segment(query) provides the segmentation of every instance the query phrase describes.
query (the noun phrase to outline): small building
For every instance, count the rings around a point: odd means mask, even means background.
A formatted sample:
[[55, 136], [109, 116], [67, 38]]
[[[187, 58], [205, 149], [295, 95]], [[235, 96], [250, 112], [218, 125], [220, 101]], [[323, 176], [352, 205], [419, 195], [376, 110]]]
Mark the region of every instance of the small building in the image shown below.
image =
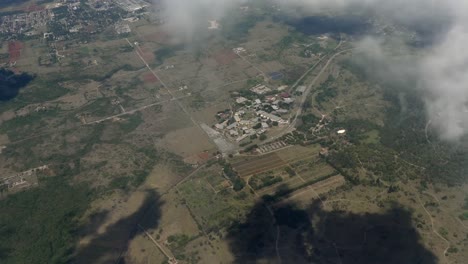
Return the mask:
[[210, 24], [208, 28], [208, 29], [213, 30], [217, 29], [219, 28], [219, 24], [217, 20], [210, 20], [209, 23]]
[[229, 131], [229, 135], [233, 137], [237, 137], [239, 134], [236, 130], [232, 129], [230, 130]]
[[327, 157], [329, 156], [329, 152], [328, 148], [321, 148], [320, 152], [319, 153], [320, 156], [323, 157]]
[[296, 92], [303, 93], [305, 92], [306, 88], [306, 86], [299, 86], [296, 90]]
[[245, 134], [241, 136], [236, 139], [236, 142], [239, 142], [250, 136], [251, 135]]
[[234, 48], [233, 51], [234, 53], [239, 54], [247, 51], [245, 50], [247, 49], [240, 47], [236, 47], [238, 48]]
[[277, 91], [283, 91], [287, 89], [289, 87], [286, 85], [281, 85], [283, 86], [279, 86], [277, 89]]
[[258, 111], [257, 114], [263, 118], [269, 120], [273, 122], [276, 122], [280, 124], [286, 124], [289, 122], [287, 121], [282, 119], [282, 118], [272, 114], [268, 113], [264, 111]]
[[238, 124], [237, 123], [233, 123], [226, 127], [227, 130], [231, 130], [237, 127]]
[[238, 104], [242, 104], [248, 101], [248, 99], [244, 97], [239, 97], [236, 99], [236, 103]]
[[219, 123], [215, 125], [215, 129], [216, 128], [220, 130], [224, 129], [225, 127], [226, 126], [222, 123]]
[[289, 112], [287, 109], [279, 109], [275, 111], [276, 113], [281, 114], [285, 114]]
[[260, 84], [258, 85], [257, 85], [251, 88], [250, 90], [255, 93], [259, 95], [261, 95], [265, 94], [272, 91], [271, 90], [271, 89], [264, 85]]

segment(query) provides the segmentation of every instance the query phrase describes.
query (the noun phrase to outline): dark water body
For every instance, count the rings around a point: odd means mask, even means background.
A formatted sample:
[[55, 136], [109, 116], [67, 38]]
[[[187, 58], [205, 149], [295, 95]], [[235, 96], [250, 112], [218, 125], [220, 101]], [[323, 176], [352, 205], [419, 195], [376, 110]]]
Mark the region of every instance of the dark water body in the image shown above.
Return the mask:
[[335, 17], [321, 16], [312, 16], [294, 20], [286, 21], [286, 23], [294, 28], [298, 31], [304, 34], [309, 35], [334, 34], [344, 33], [350, 35], [362, 35], [368, 32], [371, 28], [371, 24], [365, 19], [361, 17], [351, 16], [339, 16]]
[[14, 98], [19, 94], [19, 90], [23, 88], [33, 80], [34, 76], [26, 73], [16, 74], [9, 70], [4, 69], [0, 69], [0, 101], [8, 101]]

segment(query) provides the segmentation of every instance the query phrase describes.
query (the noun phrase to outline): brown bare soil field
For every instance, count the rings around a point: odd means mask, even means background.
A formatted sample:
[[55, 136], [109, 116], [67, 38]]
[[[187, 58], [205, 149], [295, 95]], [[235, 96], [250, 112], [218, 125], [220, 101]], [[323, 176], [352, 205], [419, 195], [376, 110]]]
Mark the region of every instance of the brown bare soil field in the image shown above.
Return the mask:
[[146, 83], [155, 83], [159, 82], [159, 81], [153, 73], [149, 72], [143, 75], [143, 81]]
[[268, 171], [273, 169], [277, 169], [288, 165], [289, 163], [311, 158], [317, 153], [315, 148], [309, 148], [296, 146], [296, 147], [284, 149], [280, 151], [259, 156], [246, 160], [233, 163], [232, 165], [234, 169], [242, 177], [246, 177], [251, 175], [260, 173]]
[[140, 49], [137, 49], [137, 52], [143, 57], [146, 62], [150, 63], [154, 61], [155, 57], [154, 53], [147, 47], [140, 47]]
[[29, 5], [24, 7], [25, 8], [22, 8], [23, 11], [27, 13], [36, 11], [40, 11], [46, 9], [43, 6], [39, 6], [35, 3], [33, 3]]
[[206, 135], [202, 130], [195, 126], [191, 126], [169, 132], [163, 139], [162, 146], [170, 151], [183, 157], [189, 157], [200, 153], [208, 150], [213, 150], [214, 146]]
[[231, 64], [232, 61], [237, 58], [237, 56], [233, 51], [225, 49], [214, 54], [214, 58], [219, 65], [226, 65]]
[[23, 45], [21, 42], [17, 41], [13, 41], [8, 43], [8, 50], [10, 59], [10, 63], [13, 62], [17, 61], [20, 58], [21, 54], [21, 50], [23, 49]]
[[250, 160], [237, 163], [233, 164], [234, 170], [242, 177], [246, 177], [250, 175], [259, 173], [264, 172], [270, 170], [274, 168], [278, 168], [287, 165], [276, 153], [269, 153], [271, 154], [264, 155]]

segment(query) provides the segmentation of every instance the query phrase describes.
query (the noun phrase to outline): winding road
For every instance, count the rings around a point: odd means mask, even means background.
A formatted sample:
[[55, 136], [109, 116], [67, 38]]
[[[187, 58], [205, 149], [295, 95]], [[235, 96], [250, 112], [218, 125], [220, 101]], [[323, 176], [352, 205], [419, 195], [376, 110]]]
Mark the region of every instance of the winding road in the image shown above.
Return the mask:
[[[300, 98], [300, 102], [297, 106], [296, 112], [290, 120], [289, 125], [276, 135], [270, 138], [266, 143], [273, 141], [293, 131], [296, 125], [297, 120], [302, 113], [303, 108], [311, 91], [312, 87], [314, 87], [317, 82], [322, 76], [325, 72], [333, 60], [338, 56], [354, 49], [347, 49], [337, 52], [331, 56], [321, 70], [317, 75], [309, 84], [304, 92]], [[293, 88], [299, 84], [309, 73], [315, 69], [315, 67], [323, 61], [323, 57], [320, 61], [315, 64], [305, 73], [299, 78], [293, 86]]]

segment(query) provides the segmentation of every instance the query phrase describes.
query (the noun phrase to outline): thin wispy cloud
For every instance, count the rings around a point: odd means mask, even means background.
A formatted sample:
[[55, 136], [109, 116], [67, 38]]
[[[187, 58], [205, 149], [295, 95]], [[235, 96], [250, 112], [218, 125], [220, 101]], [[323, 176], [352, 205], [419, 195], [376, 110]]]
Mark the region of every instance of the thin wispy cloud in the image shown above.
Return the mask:
[[[323, 10], [332, 11], [362, 10], [374, 15], [402, 25], [419, 27], [426, 26], [425, 30], [431, 31], [444, 30], [437, 37], [433, 45], [425, 50], [421, 56], [411, 62], [411, 70], [403, 74], [413, 74], [418, 81], [418, 85], [413, 89], [419, 89], [426, 105], [427, 118], [437, 130], [442, 138], [448, 140], [457, 140], [468, 133], [468, 59], [468, 50], [465, 46], [468, 41], [468, 1], [452, 0], [300, 0], [271, 0], [271, 2], [285, 10], [292, 10], [302, 16], [319, 12]], [[218, 19], [229, 15], [229, 10], [242, 3], [255, 2], [256, 0], [245, 1], [241, 0], [162, 0], [165, 7], [169, 30], [182, 39], [189, 39], [196, 34], [200, 24], [204, 25], [206, 31], [206, 24], [208, 19]], [[397, 69], [406, 66], [397, 63], [392, 65], [393, 60], [379, 49], [379, 40], [374, 40], [374, 50], [368, 48], [368, 56], [378, 54], [384, 69]], [[368, 44], [373, 41], [366, 37], [367, 41], [361, 41], [356, 45]], [[439, 28], [441, 24], [445, 26]]]

